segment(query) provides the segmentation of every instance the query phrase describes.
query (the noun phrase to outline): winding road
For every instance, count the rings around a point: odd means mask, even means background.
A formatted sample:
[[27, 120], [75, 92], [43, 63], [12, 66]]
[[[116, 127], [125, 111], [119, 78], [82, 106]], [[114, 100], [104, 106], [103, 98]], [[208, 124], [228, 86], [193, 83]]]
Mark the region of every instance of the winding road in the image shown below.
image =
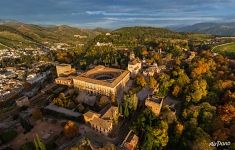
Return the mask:
[[228, 42], [230, 43], [226, 43], [214, 46], [211, 50], [213, 52], [214, 49], [218, 47], [230, 44], [235, 44], [234, 42]]

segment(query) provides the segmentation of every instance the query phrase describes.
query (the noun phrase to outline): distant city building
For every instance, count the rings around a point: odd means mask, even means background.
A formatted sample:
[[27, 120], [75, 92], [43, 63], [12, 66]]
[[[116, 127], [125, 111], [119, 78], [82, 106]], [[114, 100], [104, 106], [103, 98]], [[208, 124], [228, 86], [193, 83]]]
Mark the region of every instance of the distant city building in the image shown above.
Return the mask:
[[109, 120], [113, 120], [118, 116], [119, 110], [118, 112], [118, 107], [115, 107], [113, 106], [111, 107], [103, 114], [102, 119]]
[[155, 71], [158, 72], [154, 69], [156, 68], [151, 67], [147, 68], [147, 69], [143, 71], [143, 75], [146, 76], [154, 76]]
[[[70, 46], [68, 44], [64, 43], [55, 43], [56, 48], [55, 46], [56, 49], [64, 50], [68, 50], [66, 49]], [[53, 47], [51, 48], [55, 48], [54, 47]]]
[[102, 66], [98, 66], [94, 68], [86, 72], [85, 72], [78, 76], [73, 78], [73, 81], [74, 87], [80, 89], [78, 90], [83, 90], [91, 93], [95, 93], [108, 96], [117, 96], [118, 92], [123, 90], [130, 78], [130, 72], [126, 70], [117, 69], [113, 68], [110, 68]]
[[76, 72], [74, 68], [72, 68], [70, 64], [58, 64], [60, 65], [56, 65], [57, 76], [60, 77], [62, 77], [70, 75]]
[[188, 51], [188, 56], [187, 61], [192, 61], [192, 59], [196, 56], [196, 52], [190, 51], [189, 53]]
[[131, 130], [127, 135], [121, 145], [121, 148], [124, 150], [135, 150], [137, 146], [139, 139], [139, 137], [135, 135], [133, 131]]
[[56, 84], [54, 83], [52, 83], [48, 85], [41, 90], [42, 93], [45, 93], [50, 90], [56, 87]]
[[135, 58], [135, 56], [133, 52], [131, 52], [130, 56], [130, 60], [128, 64], [128, 69], [131, 73], [131, 77], [133, 77], [133, 78], [137, 76], [137, 75], [140, 71], [142, 67], [141, 61], [137, 58]]
[[83, 39], [87, 38], [87, 36], [79, 35], [74, 35], [74, 37], [78, 38]]
[[80, 43], [79, 42], [78, 46], [84, 46], [86, 44]]
[[65, 77], [64, 74], [65, 73], [75, 72], [75, 70], [71, 69], [71, 65], [67, 65], [63, 64], [64, 65], [56, 65], [57, 73], [59, 77], [55, 79], [55, 83], [57, 84], [71, 86], [85, 92], [104, 95], [111, 97], [113, 101], [117, 95], [122, 92], [130, 78], [130, 72], [126, 70], [123, 70], [114, 68], [110, 68], [99, 65], [77, 76], [74, 76], [70, 75]]
[[5, 69], [8, 71], [15, 72], [17, 69], [14, 67], [6, 67]]
[[161, 54], [162, 52], [162, 48], [160, 48], [159, 50], [158, 48], [158, 53]]
[[[7, 86], [5, 82], [4, 85], [1, 83], [1, 79], [0, 82], [0, 101], [7, 101], [14, 98], [18, 96], [21, 91], [22, 93], [23, 88], [22, 85], [17, 84], [19, 85], [16, 84], [18, 83], [13, 83], [12, 87], [10, 82], [8, 82], [8, 84]], [[11, 80], [7, 80], [9, 81]]]
[[109, 36], [112, 34], [108, 32], [104, 35]]
[[99, 118], [101, 115], [97, 113], [92, 111], [89, 111], [84, 114], [83, 115], [85, 123], [89, 123], [91, 121], [95, 119], [93, 118]]
[[161, 107], [162, 109], [163, 99], [159, 99], [152, 97], [150, 98], [149, 96], [145, 101], [145, 106], [149, 108], [156, 116], [159, 116], [160, 115]]
[[24, 106], [29, 106], [30, 103], [27, 96], [22, 96], [24, 97], [21, 97], [18, 99], [16, 101], [17, 106], [21, 107]]
[[91, 123], [90, 124], [92, 128], [101, 133], [107, 136], [112, 130], [113, 126], [113, 123], [111, 121], [102, 119], [103, 118], [95, 118], [89, 122]]
[[158, 67], [161, 72], [163, 69], [163, 71], [166, 70], [166, 65], [162, 65]]
[[97, 42], [95, 46], [99, 46], [97, 47], [102, 46], [112, 46], [113, 44], [111, 42], [107, 43], [103, 43]]
[[27, 76], [26, 81], [27, 82], [31, 84], [37, 83], [42, 81], [47, 78], [47, 77], [51, 72], [50, 71], [46, 71], [46, 72], [36, 74], [36, 73], [31, 74]]
[[135, 55], [133, 51], [131, 51], [130, 54], [129, 58], [131, 62], [132, 61], [135, 59]]
[[115, 118], [119, 117], [118, 116], [118, 107], [114, 107], [112, 106], [102, 115], [92, 111], [89, 111], [83, 115], [86, 123], [90, 124], [91, 127], [97, 131], [105, 135], [109, 135], [113, 128], [114, 117]]
[[154, 76], [155, 73], [160, 73], [161, 70], [160, 67], [158, 67], [157, 63], [153, 63], [152, 65], [148, 65], [145, 67], [148, 67], [144, 70], [143, 71], [143, 75], [146, 76]]
[[70, 77], [59, 77], [55, 79], [55, 83], [61, 85], [73, 86], [73, 79]]

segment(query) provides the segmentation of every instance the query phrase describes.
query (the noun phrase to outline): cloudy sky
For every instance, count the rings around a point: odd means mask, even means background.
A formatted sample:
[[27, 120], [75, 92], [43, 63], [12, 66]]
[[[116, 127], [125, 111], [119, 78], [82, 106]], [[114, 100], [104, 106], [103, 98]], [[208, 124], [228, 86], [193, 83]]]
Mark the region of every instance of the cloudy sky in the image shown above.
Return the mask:
[[11, 19], [29, 23], [52, 25], [53, 24], [62, 24], [92, 28], [97, 27], [115, 28], [125, 26], [143, 25], [152, 26], [164, 26], [187, 25], [202, 22], [228, 22], [235, 21], [235, 0], [0, 0], [0, 19]]

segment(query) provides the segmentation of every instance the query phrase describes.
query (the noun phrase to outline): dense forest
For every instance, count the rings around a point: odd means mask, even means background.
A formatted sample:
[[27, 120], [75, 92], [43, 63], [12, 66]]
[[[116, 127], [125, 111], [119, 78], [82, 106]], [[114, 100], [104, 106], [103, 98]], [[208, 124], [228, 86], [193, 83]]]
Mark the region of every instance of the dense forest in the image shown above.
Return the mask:
[[[216, 141], [228, 141], [233, 145], [228, 148], [234, 149], [235, 134], [235, 109], [234, 105], [235, 97], [235, 66], [229, 58], [220, 54], [215, 54], [211, 51], [212, 45], [206, 43], [214, 36], [199, 34], [181, 34], [172, 32], [168, 30], [151, 28], [137, 27], [128, 27], [111, 32], [111, 37], [102, 34], [96, 37], [85, 53], [87, 57], [93, 59], [99, 59], [98, 63], [102, 63], [107, 59], [111, 61], [118, 57], [113, 54], [122, 52], [113, 47], [122, 46], [133, 49], [136, 56], [142, 59], [144, 58], [148, 64], [152, 64], [156, 62], [160, 65], [172, 66], [163, 73], [155, 75], [154, 78], [146, 79], [141, 76], [137, 77], [136, 81], [137, 91], [142, 87], [148, 86], [152, 88], [158, 87], [158, 92], [154, 93], [156, 97], [164, 97], [169, 96], [177, 100], [181, 103], [181, 109], [179, 114], [173, 114], [169, 107], [164, 107], [160, 117], [156, 117], [149, 109], [144, 109], [137, 119], [133, 124], [132, 128], [141, 139], [139, 148], [144, 149], [195, 149], [208, 150], [213, 148], [207, 144]], [[133, 95], [126, 97], [122, 106], [124, 116], [128, 117], [132, 117], [131, 113], [135, 111]], [[97, 47], [93, 46], [98, 42], [111, 42], [116, 46]], [[191, 59], [185, 59], [195, 52], [195, 56]], [[163, 52], [162, 54], [156, 53], [160, 48]], [[131, 106], [125, 109], [126, 104]], [[127, 64], [127, 61], [122, 61]]]
[[[212, 51], [203, 49], [196, 51], [196, 56], [190, 61], [184, 58], [188, 51], [179, 51], [175, 54], [176, 50], [173, 46], [171, 49], [164, 49], [167, 53], [165, 63], [170, 63], [173, 68], [161, 74], [159, 74], [154, 76], [157, 86], [152, 86], [153, 87], [158, 87], [159, 91], [154, 94], [158, 97], [163, 97], [170, 96], [182, 103], [181, 110], [178, 115], [174, 114], [168, 107], [163, 108], [160, 117], [156, 117], [149, 109], [145, 109], [138, 118], [132, 127], [142, 140], [139, 148], [150, 149], [160, 149], [164, 148], [171, 149], [196, 149], [207, 150], [212, 149], [208, 143], [215, 141], [229, 141], [230, 143], [234, 143], [235, 138], [235, 109], [234, 105], [235, 99], [235, 67], [228, 58], [221, 55], [214, 56]], [[151, 83], [140, 78], [137, 80], [144, 85], [146, 84], [151, 87]], [[147, 50], [143, 55], [149, 55], [151, 51]], [[228, 147], [234, 149], [234, 144]], [[151, 59], [154, 57], [146, 57]]]

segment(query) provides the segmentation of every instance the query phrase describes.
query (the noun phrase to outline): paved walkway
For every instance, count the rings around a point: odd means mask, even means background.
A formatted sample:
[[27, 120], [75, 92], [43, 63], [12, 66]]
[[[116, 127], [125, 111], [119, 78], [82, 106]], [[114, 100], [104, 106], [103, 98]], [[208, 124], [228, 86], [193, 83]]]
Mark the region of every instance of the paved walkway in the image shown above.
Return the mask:
[[76, 118], [81, 116], [82, 114], [81, 113], [72, 111], [72, 110], [61, 107], [58, 106], [52, 103], [49, 104], [49, 105], [45, 107], [46, 109], [50, 110], [64, 114], [68, 116], [71, 116]]
[[147, 95], [151, 94], [151, 90], [147, 87], [144, 88], [140, 91], [137, 93], [137, 96], [140, 101], [146, 100], [145, 99], [149, 96]]
[[94, 143], [96, 145], [101, 145], [101, 146], [110, 143], [108, 142], [112, 142], [112, 144], [115, 140], [115, 138], [111, 138], [100, 133], [96, 131], [87, 125], [82, 124], [82, 125], [79, 126], [79, 131], [82, 136], [86, 137], [92, 141], [92, 143]]
[[62, 145], [57, 149], [59, 150], [69, 150], [67, 149], [78, 143], [82, 138], [81, 136], [78, 137], [73, 138], [71, 141], [70, 141]]
[[181, 110], [182, 101], [176, 99], [170, 96], [168, 96], [164, 99], [163, 104], [163, 105], [167, 105], [175, 109], [176, 110], [176, 114], [179, 115]]

